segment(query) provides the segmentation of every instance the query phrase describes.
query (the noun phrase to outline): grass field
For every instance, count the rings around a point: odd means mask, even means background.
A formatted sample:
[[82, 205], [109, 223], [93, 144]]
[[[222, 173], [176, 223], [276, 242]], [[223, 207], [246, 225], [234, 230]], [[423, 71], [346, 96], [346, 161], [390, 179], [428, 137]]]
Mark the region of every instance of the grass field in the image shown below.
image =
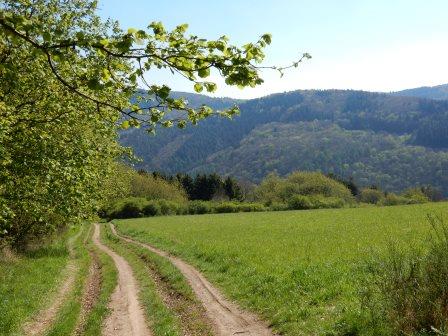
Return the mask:
[[159, 217], [117, 221], [117, 228], [123, 233], [171, 252], [198, 266], [210, 280], [222, 288], [228, 297], [257, 312], [272, 324], [274, 329], [287, 335], [340, 335], [338, 325], [345, 315], [355, 313], [360, 307], [358, 292], [366, 280], [365, 266], [367, 260], [386, 251], [392, 241], [404, 246], [424, 244], [430, 229], [426, 219], [427, 214], [442, 214], [448, 212], [448, 203], [432, 203], [423, 205], [324, 210], [211, 215]]

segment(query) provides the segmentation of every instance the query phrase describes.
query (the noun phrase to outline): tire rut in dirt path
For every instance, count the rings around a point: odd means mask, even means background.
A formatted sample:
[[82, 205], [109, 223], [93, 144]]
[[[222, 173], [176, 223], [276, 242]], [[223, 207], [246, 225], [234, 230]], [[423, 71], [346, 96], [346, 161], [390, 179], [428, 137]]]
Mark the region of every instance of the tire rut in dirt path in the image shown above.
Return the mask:
[[73, 243], [79, 238], [82, 233], [81, 229], [76, 235], [70, 238], [67, 245], [70, 258], [63, 271], [62, 281], [49, 307], [41, 311], [29, 321], [25, 323], [22, 329], [24, 335], [31, 336], [43, 335], [55, 321], [58, 313], [68, 295], [73, 288], [75, 282], [76, 274], [79, 269], [77, 263], [74, 259], [74, 254]]
[[196, 299], [189, 296], [188, 297], [174, 288], [170, 282], [160, 272], [158, 268], [153, 262], [152, 260], [143, 255], [139, 255], [139, 258], [145, 263], [145, 267], [149, 275], [154, 282], [157, 294], [162, 300], [166, 307], [175, 313], [179, 319], [181, 330], [183, 336], [211, 336], [216, 334], [213, 331], [213, 324], [210, 320], [202, 304]]
[[199, 300], [203, 305], [209, 318], [213, 323], [215, 328], [216, 334], [220, 336], [245, 335], [260, 336], [271, 336], [275, 335], [265, 323], [261, 321], [253, 314], [243, 310], [235, 304], [229, 301], [221, 294], [219, 290], [212, 286], [208, 280], [197, 270], [192, 266], [180, 259], [171, 255], [166, 252], [117, 233], [113, 224], [109, 224], [114, 234], [128, 242], [136, 244], [170, 260], [181, 272], [185, 277]]
[[107, 318], [104, 325], [102, 334], [105, 336], [150, 336], [151, 333], [146, 323], [143, 310], [138, 301], [138, 294], [137, 283], [134, 277], [130, 266], [125, 259], [101, 243], [99, 239], [100, 231], [99, 225], [95, 223], [95, 229], [93, 237], [93, 241], [98, 247], [112, 258], [118, 271], [118, 284], [112, 295], [110, 305], [112, 312]]
[[75, 329], [74, 335], [78, 336], [83, 334], [87, 318], [92, 310], [94, 305], [98, 299], [101, 287], [101, 276], [100, 271], [101, 267], [99, 262], [98, 257], [95, 252], [88, 250], [92, 261], [89, 269], [88, 278], [87, 278], [81, 302], [81, 309], [78, 320], [77, 325]]

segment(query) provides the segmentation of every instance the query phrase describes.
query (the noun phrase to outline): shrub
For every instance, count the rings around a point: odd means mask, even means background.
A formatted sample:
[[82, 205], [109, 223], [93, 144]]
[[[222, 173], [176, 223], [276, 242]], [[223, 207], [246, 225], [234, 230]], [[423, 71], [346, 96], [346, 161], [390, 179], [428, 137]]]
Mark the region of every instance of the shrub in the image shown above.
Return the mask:
[[259, 212], [266, 211], [267, 209], [263, 204], [259, 203], [239, 203], [239, 211], [242, 212]]
[[214, 205], [213, 204], [212, 210], [213, 212], [218, 213], [235, 213], [240, 211], [239, 206], [237, 203], [229, 202], [221, 202], [223, 203], [218, 203]]
[[381, 204], [386, 206], [401, 205], [405, 204], [409, 204], [409, 200], [406, 198], [402, 196], [397, 195], [394, 193], [388, 193], [383, 199]]
[[336, 197], [325, 197], [321, 195], [311, 196], [294, 195], [290, 200], [288, 204], [289, 209], [294, 210], [314, 209], [335, 208], [341, 208], [345, 206], [345, 202], [341, 199]]
[[343, 184], [317, 172], [304, 172], [296, 171], [287, 176], [286, 181], [293, 193], [309, 196], [317, 195], [327, 197], [336, 197], [348, 201], [354, 200], [350, 191], [350, 190]]
[[269, 210], [274, 211], [283, 211], [288, 210], [290, 209], [288, 205], [284, 203], [278, 202], [271, 202], [273, 203], [269, 204]]
[[[262, 201], [268, 206], [270, 206], [275, 203], [279, 203], [288, 204], [288, 207], [296, 209], [309, 208], [310, 204], [306, 204], [310, 199], [306, 197], [313, 197], [324, 198], [331, 197], [337, 199], [342, 200], [342, 203], [353, 203], [354, 199], [349, 189], [343, 184], [320, 173], [314, 172], [302, 172], [298, 171], [292, 173], [285, 178], [281, 178], [275, 174], [271, 174], [266, 177], [255, 191], [256, 199]], [[303, 197], [295, 197], [298, 195]]]
[[408, 199], [409, 200], [409, 204], [417, 204], [430, 202], [428, 196], [424, 194], [422, 190], [419, 188], [410, 188], [403, 192], [402, 196]]
[[188, 203], [187, 210], [188, 214], [203, 214], [210, 213], [211, 211], [211, 207], [209, 202], [203, 201], [192, 201]]
[[344, 207], [346, 203], [343, 199], [336, 197], [316, 197], [314, 198], [316, 206], [315, 208], [321, 208], [319, 209], [326, 208], [340, 208]]
[[149, 200], [168, 200], [172, 201], [183, 202], [187, 199], [185, 191], [178, 183], [166, 181], [162, 178], [155, 177], [151, 174], [143, 172], [138, 172], [132, 171], [132, 176], [130, 184], [130, 190], [131, 196], [145, 198]]
[[178, 213], [180, 206], [178, 203], [171, 201], [164, 200], [160, 200], [158, 201], [160, 208], [161, 214], [164, 215], [173, 215], [178, 214]]
[[277, 175], [273, 173], [271, 173], [264, 178], [258, 187], [256, 187], [254, 191], [254, 195], [257, 200], [263, 201], [266, 205], [270, 206], [274, 202], [278, 203], [283, 202], [280, 196], [282, 188], [284, 184], [284, 180]]
[[114, 213], [114, 217], [117, 218], [134, 218], [141, 217], [142, 215], [141, 207], [138, 204], [134, 202], [126, 202], [118, 211]]
[[359, 200], [364, 203], [375, 204], [379, 204], [384, 201], [384, 197], [385, 197], [383, 192], [377, 189], [371, 188], [365, 188], [363, 189], [362, 189], [359, 196]]
[[292, 210], [298, 210], [311, 209], [313, 208], [313, 204], [310, 198], [311, 197], [300, 195], [294, 195], [289, 199], [288, 204], [288, 208]]
[[142, 208], [142, 211], [145, 216], [154, 216], [161, 215], [162, 213], [160, 205], [159, 206], [158, 202], [151, 201]]

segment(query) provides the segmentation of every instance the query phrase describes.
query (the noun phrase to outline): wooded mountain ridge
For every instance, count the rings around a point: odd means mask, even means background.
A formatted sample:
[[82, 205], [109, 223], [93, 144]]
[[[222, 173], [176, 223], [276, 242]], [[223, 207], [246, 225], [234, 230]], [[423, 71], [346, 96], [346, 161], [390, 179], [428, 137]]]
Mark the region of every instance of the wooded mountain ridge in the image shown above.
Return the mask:
[[[144, 160], [136, 166], [150, 171], [158, 170], [170, 173], [182, 172], [192, 174], [215, 171], [221, 174], [230, 174], [241, 179], [256, 182], [273, 170], [283, 175], [295, 170], [315, 170], [347, 177], [351, 176], [361, 185], [375, 184], [386, 190], [397, 191], [416, 185], [434, 185], [448, 195], [448, 100], [431, 98], [448, 98], [448, 85], [431, 88], [421, 88], [395, 92], [390, 94], [350, 90], [302, 90], [270, 95], [262, 98], [247, 100], [236, 100], [228, 98], [213, 98], [196, 94], [176, 92], [175, 96], [184, 96], [194, 105], [206, 104], [218, 110], [237, 103], [240, 107], [241, 115], [232, 120], [217, 118], [211, 118], [202, 122], [197, 126], [181, 130], [173, 128], [159, 130], [156, 137], [152, 137], [137, 129], [127, 130], [120, 135], [122, 144], [133, 148], [136, 155]], [[446, 88], [446, 97], [441, 93]]]

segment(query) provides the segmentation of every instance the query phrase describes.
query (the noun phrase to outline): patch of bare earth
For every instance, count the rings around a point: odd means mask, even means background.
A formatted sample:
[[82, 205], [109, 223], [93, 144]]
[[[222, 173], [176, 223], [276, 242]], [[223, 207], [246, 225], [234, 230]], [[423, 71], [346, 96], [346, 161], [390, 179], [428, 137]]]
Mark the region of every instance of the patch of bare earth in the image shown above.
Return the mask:
[[138, 292], [137, 283], [134, 277], [130, 266], [125, 259], [101, 243], [99, 239], [100, 229], [99, 225], [95, 223], [95, 229], [93, 237], [93, 241], [95, 245], [110, 256], [113, 260], [118, 271], [118, 284], [111, 297], [111, 301], [109, 306], [111, 313], [106, 320], [102, 332], [103, 336], [150, 336], [151, 334], [145, 320], [143, 311], [138, 301]]
[[23, 325], [23, 333], [28, 336], [35, 336], [44, 334], [54, 322], [60, 309], [65, 301], [68, 295], [72, 291], [75, 281], [76, 275], [79, 269], [78, 265], [74, 259], [74, 254], [73, 245], [76, 239], [78, 239], [81, 234], [81, 229], [77, 234], [70, 239], [68, 243], [68, 249], [70, 257], [71, 258], [63, 271], [62, 281], [49, 307], [40, 311]]
[[[134, 243], [170, 260], [181, 272], [185, 277], [199, 300], [205, 309], [207, 316], [213, 323], [215, 334], [221, 336], [245, 335], [262, 336], [273, 336], [274, 334], [268, 326], [255, 315], [242, 309], [232, 302], [228, 300], [196, 269], [182, 260], [163, 251], [144, 243], [139, 242], [125, 236], [119, 235], [124, 240]], [[114, 225], [110, 224], [114, 234], [118, 235], [115, 229]]]

